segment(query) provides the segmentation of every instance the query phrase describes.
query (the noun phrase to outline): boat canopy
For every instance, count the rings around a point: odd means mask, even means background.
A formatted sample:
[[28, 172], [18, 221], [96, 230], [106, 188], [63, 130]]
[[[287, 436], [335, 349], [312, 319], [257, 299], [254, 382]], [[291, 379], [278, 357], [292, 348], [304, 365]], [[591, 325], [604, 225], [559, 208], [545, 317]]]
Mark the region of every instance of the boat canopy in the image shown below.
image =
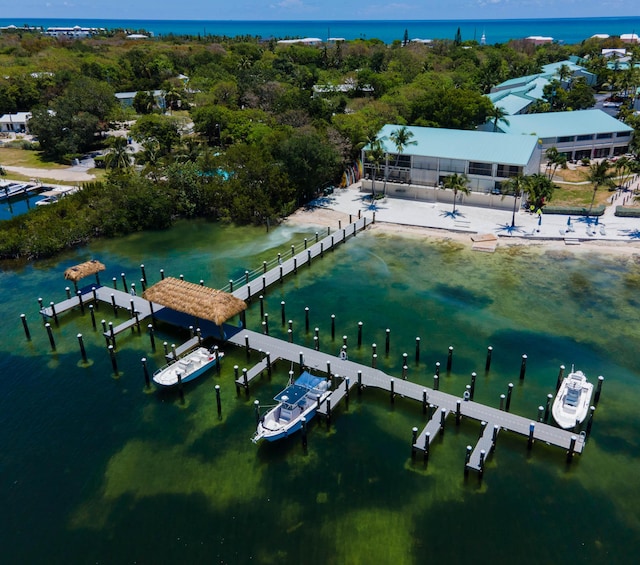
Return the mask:
[[325, 379], [312, 375], [305, 370], [296, 381], [273, 398], [278, 402], [294, 406], [300, 403], [311, 390], [318, 388]]

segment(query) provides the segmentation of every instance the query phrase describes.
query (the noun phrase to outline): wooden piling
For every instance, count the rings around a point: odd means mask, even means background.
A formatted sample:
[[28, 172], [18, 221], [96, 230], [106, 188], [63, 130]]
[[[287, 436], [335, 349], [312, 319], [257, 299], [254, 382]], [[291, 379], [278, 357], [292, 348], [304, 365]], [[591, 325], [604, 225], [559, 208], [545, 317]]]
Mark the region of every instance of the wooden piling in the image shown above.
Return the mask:
[[309, 307], [305, 307], [305, 331], [308, 335], [309, 331]]
[[449, 346], [448, 350], [447, 365], [446, 371], [448, 376], [451, 373], [452, 365], [453, 350], [453, 346]]
[[52, 300], [50, 303], [50, 306], [55, 323], [56, 323], [57, 326], [59, 322], [58, 321], [57, 313], [55, 308], [55, 304]]
[[218, 419], [221, 419], [222, 412], [221, 407], [220, 386], [221, 385], [216, 384], [214, 388], [215, 388], [216, 396], [217, 411]]
[[120, 375], [118, 369], [116, 356], [114, 346], [110, 344], [108, 347], [108, 351], [110, 356], [112, 366], [114, 374], [116, 377]]
[[416, 342], [415, 349], [415, 362], [417, 366], [420, 362], [420, 345], [421, 339], [420, 337], [416, 337], [415, 342]]
[[147, 360], [144, 356], [141, 360], [145, 382], [146, 389], [150, 387], [150, 378], [147, 365]]
[[521, 361], [520, 374], [519, 376], [520, 380], [524, 380], [526, 371], [527, 358], [527, 354], [523, 354], [522, 357]]
[[476, 382], [477, 374], [476, 372], [472, 372], [471, 375], [471, 379], [470, 388], [469, 393], [470, 391], [470, 400], [474, 401], [475, 386]]
[[565, 366], [561, 365], [559, 369], [559, 371], [556, 384], [556, 393], [557, 393], [559, 389], [563, 379], [564, 369], [565, 371]]
[[31, 339], [31, 335], [28, 326], [26, 316], [24, 313], [20, 315], [25, 335], [26, 339], [30, 341]]
[[506, 401], [505, 411], [509, 413], [510, 407], [511, 399], [513, 387], [514, 387], [513, 383], [509, 383], [508, 385], [508, 389]]
[[87, 363], [87, 356], [86, 351], [83, 340], [83, 337], [81, 333], [77, 333], [77, 337], [80, 349], [82, 359], [83, 363]]
[[485, 373], [488, 373], [490, 370], [492, 358], [492, 354], [493, 348], [492, 346], [488, 346], [487, 351], [487, 353], [485, 365]]
[[333, 342], [335, 339], [335, 314], [331, 314], [331, 338]]
[[601, 394], [603, 382], [604, 382], [604, 378], [602, 375], [598, 377], [598, 381], [595, 394], [594, 397], [594, 405], [598, 406], [597, 405], [599, 402]]
[[286, 321], [285, 308], [285, 301], [281, 301], [281, 325], [284, 326], [285, 326]]
[[359, 320], [358, 325], [357, 344], [358, 349], [361, 347], [362, 343], [362, 334], [363, 322]]
[[395, 399], [394, 386], [394, 380], [392, 377], [390, 380], [390, 400], [393, 405]]
[[94, 305], [92, 304], [89, 305], [90, 316], [92, 324], [92, 327], [95, 331], [96, 329], [96, 325], [95, 312]]

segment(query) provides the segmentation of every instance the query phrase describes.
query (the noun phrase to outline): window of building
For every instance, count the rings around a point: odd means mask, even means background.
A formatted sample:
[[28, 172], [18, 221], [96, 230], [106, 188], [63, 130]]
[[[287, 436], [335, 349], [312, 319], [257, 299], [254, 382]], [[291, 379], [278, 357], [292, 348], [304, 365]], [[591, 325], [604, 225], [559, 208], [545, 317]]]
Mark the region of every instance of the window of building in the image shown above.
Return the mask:
[[465, 168], [466, 163], [464, 160], [448, 159], [440, 159], [440, 170], [444, 172], [457, 173], [465, 173]]
[[632, 132], [626, 131], [624, 132], [617, 132], [615, 137], [622, 138], [630, 137], [631, 133]]
[[590, 135], [581, 135], [577, 136], [577, 141], [588, 141], [593, 140], [593, 134], [588, 134]]
[[610, 148], [608, 147], [604, 147], [606, 148], [596, 148], [594, 151], [594, 158], [601, 158], [608, 157], [610, 153]]
[[575, 138], [575, 136], [564, 136], [562, 137], [558, 137], [558, 143], [565, 143], [574, 142]]
[[611, 133], [599, 133], [601, 134], [597, 134], [596, 139], [609, 139], [613, 137], [613, 134]]
[[498, 164], [496, 177], [505, 178], [511, 178], [522, 174], [522, 167], [510, 165]]
[[629, 148], [628, 145], [624, 145], [626, 146], [620, 146], [614, 147], [613, 152], [613, 156], [618, 156], [623, 155], [629, 152]]
[[475, 175], [488, 176], [492, 176], [492, 169], [493, 167], [491, 163], [469, 162], [469, 174]]
[[418, 156], [413, 156], [413, 169], [433, 170], [437, 170], [438, 166], [438, 159], [435, 157]]
[[579, 160], [587, 158], [591, 158], [591, 152], [590, 148], [585, 150], [579, 150], [575, 151], [574, 156], [574, 160]]

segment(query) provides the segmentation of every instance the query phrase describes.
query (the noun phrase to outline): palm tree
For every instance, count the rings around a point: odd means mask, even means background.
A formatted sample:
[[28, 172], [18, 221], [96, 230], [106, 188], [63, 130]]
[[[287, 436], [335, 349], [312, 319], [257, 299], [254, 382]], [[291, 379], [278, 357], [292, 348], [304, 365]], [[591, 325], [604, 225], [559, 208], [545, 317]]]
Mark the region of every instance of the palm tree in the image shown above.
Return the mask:
[[544, 204], [552, 199], [555, 189], [558, 188], [546, 175], [540, 173], [536, 173], [526, 178], [525, 190], [529, 196], [529, 201], [533, 204], [534, 208], [542, 208]]
[[386, 154], [383, 147], [382, 140], [378, 138], [374, 137], [369, 139], [367, 155], [367, 160], [373, 165], [372, 178], [372, 200], [375, 196], [375, 184], [376, 174], [380, 172], [382, 162], [386, 160]]
[[129, 169], [131, 164], [130, 155], [128, 151], [128, 146], [127, 139], [123, 137], [110, 137], [108, 141], [109, 151], [105, 157], [105, 164], [107, 168], [121, 170], [121, 171]]
[[587, 179], [593, 186], [593, 193], [587, 219], [590, 216], [598, 189], [602, 186], [610, 187], [615, 186], [614, 177], [615, 174], [609, 170], [609, 162], [606, 158], [600, 162], [591, 164], [587, 173]]
[[412, 139], [414, 135], [406, 126], [403, 126], [398, 129], [391, 132], [390, 137], [397, 150], [396, 158], [394, 167], [397, 169], [400, 157], [406, 147], [410, 145], [417, 145], [417, 141], [413, 140]]
[[556, 172], [559, 167], [566, 168], [567, 156], [563, 153], [559, 152], [555, 145], [546, 150], [545, 155], [547, 159], [547, 164], [546, 168], [548, 173], [549, 179], [552, 179]]
[[456, 207], [457, 193], [462, 192], [463, 194], [468, 195], [470, 191], [468, 186], [469, 180], [467, 176], [463, 173], [461, 174], [455, 173], [444, 177], [443, 184], [444, 188], [453, 190], [454, 195], [452, 216], [456, 216]]
[[493, 121], [493, 131], [497, 133], [498, 127], [498, 122], [501, 122], [508, 126], [511, 122], [505, 117], [509, 115], [503, 107], [493, 106], [491, 110], [488, 112], [487, 117]]
[[511, 227], [515, 227], [515, 218], [518, 196], [527, 190], [528, 184], [528, 179], [521, 174], [518, 174], [517, 176], [509, 178], [508, 180], [503, 183], [502, 187], [508, 192], [513, 192], [514, 200]]

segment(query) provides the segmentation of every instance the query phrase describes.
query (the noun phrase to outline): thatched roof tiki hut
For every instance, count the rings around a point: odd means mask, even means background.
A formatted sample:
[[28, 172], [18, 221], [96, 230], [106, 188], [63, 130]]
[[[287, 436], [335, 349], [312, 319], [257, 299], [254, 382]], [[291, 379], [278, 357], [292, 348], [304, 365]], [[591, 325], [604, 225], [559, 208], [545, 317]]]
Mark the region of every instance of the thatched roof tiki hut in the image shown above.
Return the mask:
[[87, 276], [95, 274], [96, 278], [96, 283], [100, 286], [99, 272], [106, 270], [105, 265], [96, 260], [91, 260], [66, 269], [64, 273], [64, 278], [73, 282], [76, 293], [78, 292], [77, 281]]
[[202, 319], [211, 321], [220, 327], [225, 322], [234, 316], [243, 312], [248, 307], [244, 301], [228, 293], [171, 277], [170, 276], [150, 287], [143, 293], [143, 297], [147, 300], [177, 311], [191, 315], [198, 319]]

